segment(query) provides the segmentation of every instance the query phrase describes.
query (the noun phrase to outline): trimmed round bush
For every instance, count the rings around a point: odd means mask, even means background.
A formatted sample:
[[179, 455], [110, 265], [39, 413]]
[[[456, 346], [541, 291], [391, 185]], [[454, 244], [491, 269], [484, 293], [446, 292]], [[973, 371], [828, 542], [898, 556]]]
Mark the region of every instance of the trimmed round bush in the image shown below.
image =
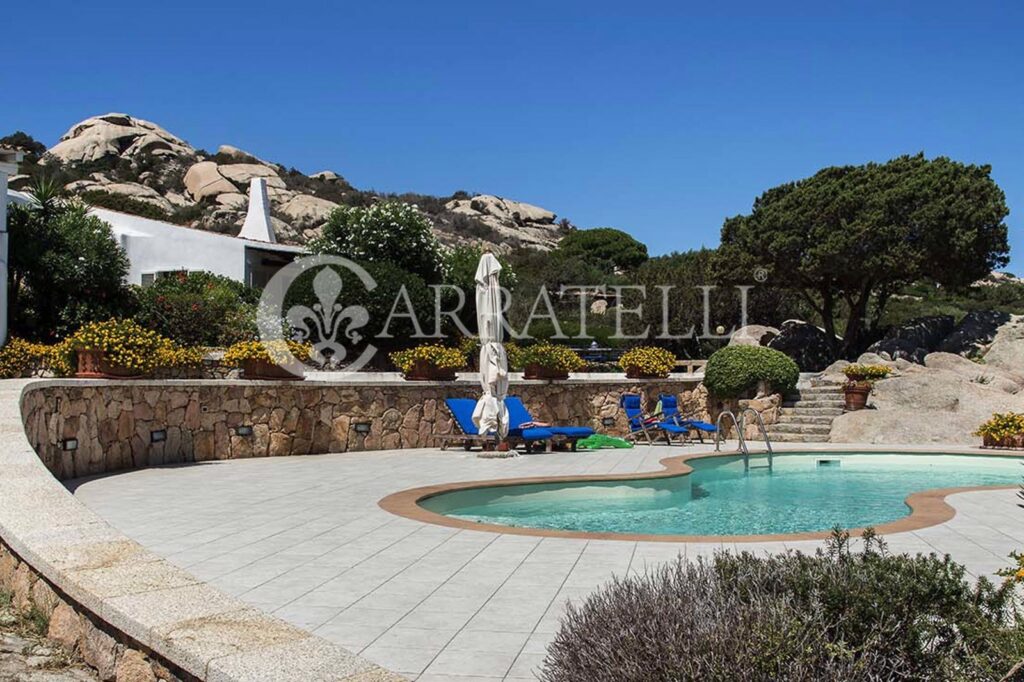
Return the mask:
[[712, 395], [722, 398], [732, 398], [743, 397], [753, 391], [761, 381], [765, 381], [772, 391], [785, 394], [795, 389], [799, 376], [799, 369], [796, 363], [786, 354], [770, 348], [758, 346], [728, 346], [713, 353], [708, 360], [705, 371], [704, 384]]
[[541, 678], [547, 682], [675, 682], [681, 680], [807, 681], [932, 680], [1000, 680], [1024, 655], [1024, 618], [1014, 602], [1013, 586], [1008, 582], [997, 587], [984, 578], [971, 586], [962, 567], [947, 557], [892, 555], [869, 533], [863, 551], [851, 552], [848, 535], [837, 533], [827, 547], [813, 555], [791, 552], [772, 556], [720, 553], [711, 559], [681, 560], [644, 575], [616, 580], [579, 604], [571, 603], [544, 662]]

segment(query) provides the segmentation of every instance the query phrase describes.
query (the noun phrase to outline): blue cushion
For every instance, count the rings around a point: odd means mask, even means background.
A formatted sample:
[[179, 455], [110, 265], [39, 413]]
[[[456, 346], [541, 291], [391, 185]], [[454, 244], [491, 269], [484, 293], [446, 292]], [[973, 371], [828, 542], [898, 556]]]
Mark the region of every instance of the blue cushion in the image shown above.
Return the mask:
[[547, 428], [556, 435], [563, 436], [567, 438], [574, 439], [585, 438], [595, 434], [595, 430], [589, 427], [571, 426], [553, 426]]
[[476, 405], [476, 400], [468, 398], [446, 398], [445, 402], [448, 408], [463, 434], [468, 435], [479, 435], [478, 430], [472, 419], [472, 415]]
[[534, 421], [532, 416], [521, 400], [516, 396], [507, 396], [505, 399], [505, 404], [508, 411], [510, 427], [519, 427], [521, 424]]
[[682, 425], [695, 429], [707, 432], [716, 432], [718, 428], [714, 425], [706, 422], [695, 420], [682, 420]]
[[525, 441], [547, 440], [552, 438], [555, 434], [550, 430], [546, 428], [535, 428], [517, 429], [510, 429], [509, 434], [510, 437], [521, 438]]
[[664, 422], [659, 422], [654, 426], [669, 433], [676, 434], [687, 434], [689, 431], [689, 427], [684, 426], [680, 426], [672, 422], [662, 421]]

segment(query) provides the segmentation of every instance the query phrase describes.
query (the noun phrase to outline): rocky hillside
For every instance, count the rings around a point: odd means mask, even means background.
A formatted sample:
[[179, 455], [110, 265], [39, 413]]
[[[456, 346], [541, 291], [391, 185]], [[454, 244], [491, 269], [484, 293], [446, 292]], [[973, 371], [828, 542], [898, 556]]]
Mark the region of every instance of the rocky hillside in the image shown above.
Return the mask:
[[36, 148], [23, 166], [24, 174], [12, 178], [11, 189], [25, 189], [37, 175], [52, 175], [71, 192], [93, 204], [217, 232], [237, 234], [245, 218], [247, 188], [252, 177], [266, 177], [278, 240], [299, 245], [317, 236], [329, 213], [340, 205], [364, 205], [384, 199], [395, 199], [416, 205], [432, 220], [438, 238], [445, 244], [474, 243], [490, 245], [502, 250], [520, 246], [550, 250], [571, 226], [567, 220], [556, 221], [556, 214], [543, 208], [491, 195], [471, 196], [463, 191], [444, 198], [413, 194], [390, 195], [358, 190], [334, 171], [322, 171], [308, 176], [292, 168], [259, 158], [235, 147], [223, 145], [214, 154], [197, 148], [157, 125], [125, 114], [113, 113], [90, 118], [72, 126], [51, 149]]

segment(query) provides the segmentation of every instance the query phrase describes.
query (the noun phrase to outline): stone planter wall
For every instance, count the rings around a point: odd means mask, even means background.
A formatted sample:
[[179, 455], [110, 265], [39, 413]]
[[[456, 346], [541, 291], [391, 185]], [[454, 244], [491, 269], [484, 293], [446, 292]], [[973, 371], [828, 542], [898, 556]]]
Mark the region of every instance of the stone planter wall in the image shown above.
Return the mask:
[[14, 608], [23, 615], [39, 615], [48, 622], [47, 638], [62, 648], [73, 657], [81, 660], [95, 671], [100, 680], [111, 680], [117, 682], [193, 682], [199, 679], [175, 667], [166, 661], [160, 661], [142, 645], [100, 620], [73, 601], [64, 597], [45, 579], [0, 541], [0, 588], [11, 594]]
[[[369, 383], [205, 381], [104, 381], [57, 380], [29, 385], [22, 399], [22, 412], [28, 438], [46, 467], [60, 480], [161, 464], [240, 458], [434, 446], [436, 436], [453, 433], [454, 424], [442, 400], [447, 397], [478, 397], [480, 388], [474, 383], [392, 382]], [[643, 394], [648, 409], [653, 409], [659, 392], [678, 395], [682, 412], [708, 419], [706, 392], [699, 383], [677, 380], [589, 380], [560, 382], [514, 381], [509, 392], [520, 396], [537, 420], [589, 426], [611, 435], [625, 435], [627, 423], [617, 403], [626, 391]], [[611, 426], [602, 425], [605, 418], [615, 420]]]
[[[781, 394], [772, 394], [762, 398], [718, 400], [708, 399], [708, 412], [713, 424], [723, 411], [732, 411], [739, 418], [743, 410], [749, 407], [758, 412], [767, 428], [778, 421], [781, 413], [783, 399]], [[762, 438], [755, 420], [749, 417], [744, 430], [744, 438], [750, 440], [758, 440]], [[731, 420], [727, 418], [723, 421], [723, 430], [725, 438], [736, 438], [735, 429]]]

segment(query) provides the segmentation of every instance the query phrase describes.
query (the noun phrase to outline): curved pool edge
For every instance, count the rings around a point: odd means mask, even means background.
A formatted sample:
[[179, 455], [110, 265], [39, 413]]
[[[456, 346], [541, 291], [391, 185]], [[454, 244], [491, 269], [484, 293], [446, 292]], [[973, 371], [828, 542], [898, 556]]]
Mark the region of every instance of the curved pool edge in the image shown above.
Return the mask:
[[[736, 452], [707, 451], [672, 456], [658, 460], [662, 469], [626, 475], [618, 474], [525, 477], [443, 483], [407, 489], [389, 495], [378, 501], [378, 506], [389, 513], [416, 521], [458, 529], [526, 536], [576, 539], [684, 543], [742, 543], [823, 540], [832, 536], [832, 530], [781, 534], [739, 535], [671, 535], [565, 530], [522, 527], [466, 520], [430, 511], [421, 506], [420, 502], [442, 494], [469, 489], [507, 487], [528, 484], [548, 484], [617, 481], [623, 482], [667, 478], [691, 473], [694, 469], [686, 463], [691, 460], [737, 456]], [[956, 510], [945, 501], [948, 496], [970, 492], [1018, 489], [1017, 485], [1001, 486], [973, 486], [932, 489], [913, 493], [904, 500], [911, 512], [900, 519], [870, 527], [879, 535], [913, 531], [938, 525], [955, 518]], [[919, 447], [842, 444], [842, 448], [832, 448], [826, 443], [776, 448], [776, 454], [822, 453], [837, 454], [862, 454], [869, 453], [907, 455], [943, 455], [1001, 457], [1024, 460], [1023, 452], [963, 447]], [[854, 537], [860, 537], [868, 527], [845, 529]]]

